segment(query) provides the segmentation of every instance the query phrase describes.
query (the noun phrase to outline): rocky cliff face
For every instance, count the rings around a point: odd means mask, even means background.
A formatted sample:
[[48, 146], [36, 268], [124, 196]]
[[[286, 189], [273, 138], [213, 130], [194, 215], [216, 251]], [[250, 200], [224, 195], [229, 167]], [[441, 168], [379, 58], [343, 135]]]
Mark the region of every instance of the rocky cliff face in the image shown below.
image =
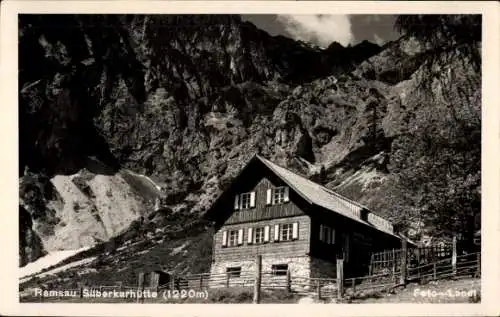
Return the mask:
[[[259, 153], [333, 187], [352, 198], [376, 207], [383, 194], [381, 186], [390, 174], [387, 168], [394, 140], [408, 132], [416, 115], [436, 106], [437, 102], [420, 103], [420, 95], [439, 96], [441, 90], [449, 89], [438, 80], [430, 91], [420, 87], [421, 78], [429, 73], [420, 60], [427, 48], [406, 38], [382, 47], [366, 42], [347, 48], [334, 44], [324, 51], [283, 37], [272, 37], [236, 16], [21, 16], [20, 21], [19, 57], [20, 119], [20, 209], [21, 265], [37, 258], [46, 250], [74, 248], [105, 240], [125, 229], [131, 222], [154, 213], [154, 201], [160, 197], [170, 212], [202, 214], [253, 154]], [[437, 77], [453, 72], [467, 73], [477, 80], [479, 73], [461, 58], [460, 51], [442, 53], [435, 62]], [[470, 77], [457, 78], [457, 83], [470, 96], [479, 83], [470, 83]]]

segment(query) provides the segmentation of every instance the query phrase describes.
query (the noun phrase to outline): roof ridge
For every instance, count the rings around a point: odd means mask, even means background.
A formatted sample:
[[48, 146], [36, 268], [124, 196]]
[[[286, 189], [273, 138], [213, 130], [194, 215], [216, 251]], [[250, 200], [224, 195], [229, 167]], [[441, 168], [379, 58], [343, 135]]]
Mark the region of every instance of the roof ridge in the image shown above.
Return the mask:
[[329, 193], [347, 201], [348, 202], [353, 204], [361, 208], [363, 208], [371, 212], [373, 211], [371, 210], [364, 205], [363, 205], [336, 192], [331, 189], [328, 188], [323, 185], [309, 179], [309, 178], [305, 177], [294, 171], [289, 168], [283, 166], [258, 155], [255, 155], [259, 158], [265, 160], [270, 163], [282, 168], [306, 180], [321, 187], [321, 189], [322, 189]]

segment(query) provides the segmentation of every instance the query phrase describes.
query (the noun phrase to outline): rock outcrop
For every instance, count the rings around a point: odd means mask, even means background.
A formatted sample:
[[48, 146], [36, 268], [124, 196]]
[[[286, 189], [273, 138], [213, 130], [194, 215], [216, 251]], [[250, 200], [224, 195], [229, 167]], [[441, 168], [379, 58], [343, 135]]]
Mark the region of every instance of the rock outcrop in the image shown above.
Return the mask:
[[437, 97], [450, 87], [439, 82], [451, 72], [468, 76], [455, 76], [455, 85], [463, 88], [464, 94], [473, 96], [480, 85], [478, 71], [461, 58], [460, 52], [445, 52], [433, 63], [440, 65], [431, 90], [420, 87], [421, 78], [429, 73], [422, 65], [426, 48], [406, 37], [382, 47], [366, 42], [347, 48], [335, 43], [323, 51], [283, 37], [272, 37], [236, 16], [224, 15], [188, 16], [122, 16], [44, 15], [20, 17], [20, 57], [19, 84], [21, 205], [20, 209], [21, 265], [37, 258], [46, 250], [75, 248], [105, 240], [125, 229], [130, 223], [154, 212], [155, 200], [160, 197], [171, 212], [202, 214], [253, 154], [259, 153], [333, 187], [354, 199], [375, 206], [384, 192], [379, 189], [389, 173], [387, 169], [393, 141], [410, 130], [415, 117], [441, 103], [434, 101], [422, 105], [420, 96]]

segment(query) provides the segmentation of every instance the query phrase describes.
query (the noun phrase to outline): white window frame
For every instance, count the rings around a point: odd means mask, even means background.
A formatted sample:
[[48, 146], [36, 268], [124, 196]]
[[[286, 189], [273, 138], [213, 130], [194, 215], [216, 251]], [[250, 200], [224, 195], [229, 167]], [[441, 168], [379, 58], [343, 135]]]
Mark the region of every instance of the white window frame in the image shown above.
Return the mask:
[[227, 240], [227, 246], [229, 247], [233, 247], [238, 246], [238, 244], [239, 230], [230, 230], [228, 231]]
[[293, 239], [293, 223], [286, 223], [288, 224], [284, 224], [280, 225], [280, 235], [279, 237], [280, 241], [292, 241]]
[[277, 187], [272, 190], [272, 205], [283, 204], [285, 201], [285, 190], [286, 190], [284, 186], [280, 186], [282, 187]]
[[289, 187], [287, 186], [280, 186], [278, 187], [273, 188], [269, 188], [267, 189], [266, 198], [266, 205], [274, 205], [283, 204], [289, 202]]
[[248, 193], [244, 193], [240, 194], [240, 209], [250, 209], [251, 207], [251, 192], [246, 192]]
[[253, 229], [254, 233], [254, 238], [253, 240], [254, 244], [262, 244], [266, 241], [264, 241], [265, 231], [265, 227], [257, 227]]

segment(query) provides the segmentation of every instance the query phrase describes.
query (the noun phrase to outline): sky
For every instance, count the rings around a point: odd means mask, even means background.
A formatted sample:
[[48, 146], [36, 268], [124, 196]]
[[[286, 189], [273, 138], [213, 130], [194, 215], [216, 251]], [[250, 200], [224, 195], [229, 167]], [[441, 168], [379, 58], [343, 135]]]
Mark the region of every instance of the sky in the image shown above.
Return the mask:
[[353, 45], [365, 40], [382, 45], [389, 41], [397, 39], [399, 35], [392, 27], [397, 16], [391, 15], [276, 15], [268, 14], [266, 15], [242, 15], [242, 19], [251, 22], [257, 26], [272, 35], [280, 35], [307, 42], [326, 48], [330, 44], [335, 41], [345, 46], [350, 44]]

